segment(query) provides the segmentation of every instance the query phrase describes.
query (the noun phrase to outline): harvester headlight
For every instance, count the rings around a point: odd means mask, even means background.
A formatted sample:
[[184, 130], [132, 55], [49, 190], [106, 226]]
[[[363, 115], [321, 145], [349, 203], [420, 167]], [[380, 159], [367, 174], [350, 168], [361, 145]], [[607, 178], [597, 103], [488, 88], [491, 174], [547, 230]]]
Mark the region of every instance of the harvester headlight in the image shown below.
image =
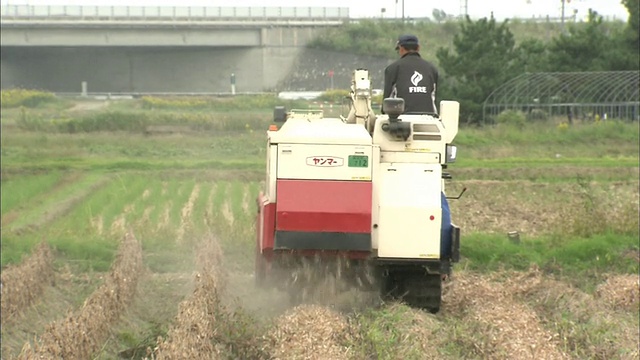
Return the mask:
[[446, 163], [451, 163], [455, 162], [457, 154], [457, 148], [455, 145], [447, 144], [446, 147]]

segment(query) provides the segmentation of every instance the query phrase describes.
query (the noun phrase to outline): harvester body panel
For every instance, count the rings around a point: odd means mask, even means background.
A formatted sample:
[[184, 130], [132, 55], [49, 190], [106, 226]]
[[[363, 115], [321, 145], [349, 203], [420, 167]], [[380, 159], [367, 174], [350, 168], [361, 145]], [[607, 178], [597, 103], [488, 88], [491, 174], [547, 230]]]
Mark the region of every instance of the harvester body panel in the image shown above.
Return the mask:
[[394, 163], [381, 163], [379, 175], [375, 180], [379, 210], [378, 226], [374, 232], [377, 239], [378, 250], [377, 254], [379, 258], [405, 258], [440, 259], [441, 202], [440, 194], [441, 180], [441, 169], [438, 164]]
[[338, 250], [371, 251], [371, 232], [372, 186], [370, 181], [314, 180], [279, 179], [277, 183], [277, 189], [275, 239], [274, 250], [287, 250], [291, 249], [308, 250]]
[[[371, 164], [372, 152], [371, 144], [363, 145], [330, 145], [314, 143], [302, 144], [278, 143], [277, 179], [337, 180], [365, 180], [370, 181], [372, 176], [372, 168]], [[322, 139], [313, 139], [318, 142]]]

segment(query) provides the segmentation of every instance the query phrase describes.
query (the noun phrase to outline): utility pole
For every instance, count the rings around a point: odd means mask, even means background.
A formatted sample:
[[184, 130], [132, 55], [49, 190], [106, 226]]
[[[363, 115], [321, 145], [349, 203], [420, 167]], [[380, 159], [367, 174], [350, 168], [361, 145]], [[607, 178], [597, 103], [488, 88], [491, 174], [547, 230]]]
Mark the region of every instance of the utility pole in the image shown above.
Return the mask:
[[[401, 0], [401, 9], [402, 23], [404, 24], [405, 17], [404, 6], [404, 0]], [[395, 5], [396, 3], [395, 10], [395, 16], [397, 19], [397, 8], [398, 0], [395, 0]]]
[[461, 18], [466, 19], [466, 18], [468, 14], [468, 0], [460, 0], [460, 14]]
[[564, 33], [565, 27], [565, 4], [566, 0], [561, 0], [562, 5], [561, 8], [561, 28], [563, 33]]

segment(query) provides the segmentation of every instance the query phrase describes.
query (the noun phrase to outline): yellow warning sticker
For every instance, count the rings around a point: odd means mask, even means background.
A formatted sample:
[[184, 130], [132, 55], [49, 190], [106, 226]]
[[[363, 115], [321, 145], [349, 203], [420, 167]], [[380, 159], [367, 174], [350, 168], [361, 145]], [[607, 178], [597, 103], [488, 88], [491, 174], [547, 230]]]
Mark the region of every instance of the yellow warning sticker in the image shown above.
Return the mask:
[[405, 145], [405, 150], [416, 152], [432, 152], [432, 149], [428, 148], [414, 148], [410, 146], [412, 145], [408, 143], [406, 144]]

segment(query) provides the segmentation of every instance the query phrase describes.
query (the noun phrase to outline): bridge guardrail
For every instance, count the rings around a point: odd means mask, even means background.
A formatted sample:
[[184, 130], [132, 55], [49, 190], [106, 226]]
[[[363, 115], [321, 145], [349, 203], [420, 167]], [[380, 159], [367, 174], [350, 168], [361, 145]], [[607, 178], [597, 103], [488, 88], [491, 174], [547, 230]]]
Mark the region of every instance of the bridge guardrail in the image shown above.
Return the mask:
[[250, 20], [281, 19], [301, 19], [310, 20], [349, 19], [349, 11], [348, 7], [225, 7], [193, 6], [189, 7], [183, 6], [72, 6], [36, 5], [8, 5], [2, 5], [1, 18], [16, 20], [64, 20], [77, 19], [98, 21], [103, 20], [177, 20], [184, 21], [195, 20], [200, 21], [209, 19], [216, 20], [223, 18]]

